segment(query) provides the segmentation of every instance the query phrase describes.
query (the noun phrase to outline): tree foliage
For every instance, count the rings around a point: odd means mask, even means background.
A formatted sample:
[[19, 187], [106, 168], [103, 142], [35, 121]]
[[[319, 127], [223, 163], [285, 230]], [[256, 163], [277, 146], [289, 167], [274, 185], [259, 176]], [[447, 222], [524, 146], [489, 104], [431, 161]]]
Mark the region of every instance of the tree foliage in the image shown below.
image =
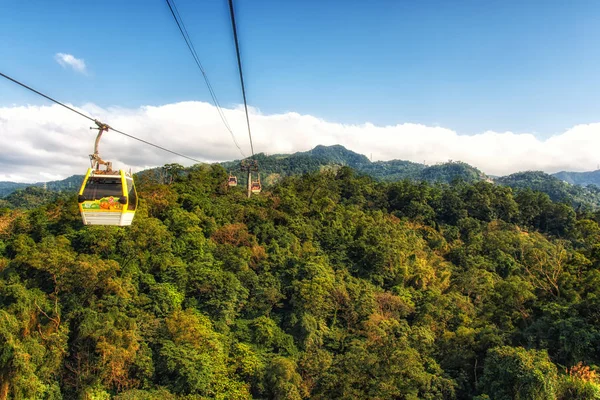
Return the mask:
[[[187, 169], [175, 164], [136, 177], [140, 202], [132, 227], [82, 227], [75, 198], [64, 196], [42, 200], [32, 207], [0, 210], [0, 399], [38, 398], [43, 399], [348, 399], [538, 399], [600, 398], [595, 370], [600, 361], [600, 214], [584, 208], [574, 209], [539, 192], [499, 186], [479, 180], [431, 183], [407, 181], [386, 183], [361, 175], [346, 166], [285, 177], [260, 195], [247, 200], [243, 187], [226, 188], [227, 171], [219, 166], [198, 165]], [[320, 149], [314, 157], [336, 156], [341, 161], [345, 153]], [[353, 163], [367, 163], [358, 156]]]

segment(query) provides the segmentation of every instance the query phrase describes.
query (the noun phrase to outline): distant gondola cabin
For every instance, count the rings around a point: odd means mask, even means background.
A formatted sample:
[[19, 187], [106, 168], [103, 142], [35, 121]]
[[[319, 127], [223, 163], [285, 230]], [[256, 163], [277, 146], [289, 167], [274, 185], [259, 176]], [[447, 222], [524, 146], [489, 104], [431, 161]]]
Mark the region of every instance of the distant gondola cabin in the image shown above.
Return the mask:
[[254, 193], [260, 193], [261, 191], [261, 183], [257, 181], [253, 182], [252, 181], [251, 188], [251, 192]]

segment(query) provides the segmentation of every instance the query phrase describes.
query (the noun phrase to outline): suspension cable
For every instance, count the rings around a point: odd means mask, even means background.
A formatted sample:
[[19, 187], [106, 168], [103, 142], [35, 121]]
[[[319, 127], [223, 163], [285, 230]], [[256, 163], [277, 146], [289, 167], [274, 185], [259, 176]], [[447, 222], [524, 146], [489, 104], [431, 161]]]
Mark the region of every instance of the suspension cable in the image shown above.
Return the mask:
[[1, 72], [0, 71], [0, 76], [1, 76], [27, 89], [49, 100], [82, 116], [92, 121], [96, 121], [94, 119], [68, 106], [42, 93], [8, 76]]
[[252, 156], [254, 156], [253, 144], [252, 139], [248, 112], [246, 96], [245, 87], [243, 77], [241, 60], [237, 32], [234, 11], [233, 2], [232, 0], [228, 0], [230, 12], [232, 26], [235, 44], [237, 59], [239, 73], [242, 91], [246, 118], [251, 148]]
[[181, 34], [190, 52], [204, 79], [214, 104], [224, 125], [229, 132], [235, 145], [240, 152], [243, 158], [247, 158], [236, 139], [234, 132], [229, 124], [220, 104], [206, 72], [200, 60], [183, 21], [175, 4], [174, 0], [165, 0]]
[[[58, 101], [53, 98], [46, 95], [12, 78], [1, 72], [0, 71], [0, 76], [1, 76], [43, 97], [57, 104], [70, 110], [91, 121], [96, 122], [97, 120]], [[202, 164], [202, 161], [182, 154], [152, 143], [121, 131], [116, 129], [109, 126], [111, 130], [125, 136], [170, 153]]]

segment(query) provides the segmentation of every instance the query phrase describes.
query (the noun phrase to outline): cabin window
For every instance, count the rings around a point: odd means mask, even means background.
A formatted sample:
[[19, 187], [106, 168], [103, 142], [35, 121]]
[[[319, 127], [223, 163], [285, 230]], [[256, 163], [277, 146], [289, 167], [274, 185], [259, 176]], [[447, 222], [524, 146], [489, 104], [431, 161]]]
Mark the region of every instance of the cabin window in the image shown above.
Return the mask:
[[127, 184], [128, 196], [128, 211], [132, 211], [136, 209], [137, 201], [137, 197], [135, 189], [133, 184], [133, 180], [131, 179], [126, 179]]
[[99, 200], [106, 197], [114, 197], [119, 198], [123, 195], [121, 179], [119, 178], [90, 177], [84, 190], [83, 195], [86, 200]]

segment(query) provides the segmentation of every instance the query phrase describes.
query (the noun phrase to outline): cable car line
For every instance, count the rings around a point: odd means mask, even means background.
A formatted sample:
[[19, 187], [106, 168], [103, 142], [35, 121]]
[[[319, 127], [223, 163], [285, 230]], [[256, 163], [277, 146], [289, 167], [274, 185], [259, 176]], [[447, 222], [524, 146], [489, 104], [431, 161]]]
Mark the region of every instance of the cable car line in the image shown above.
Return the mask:
[[0, 71], [0, 76], [1, 76], [27, 89], [53, 102], [74, 112], [94, 122], [95, 120], [92, 118], [66, 105], [40, 92], [8, 76], [1, 72]]
[[203, 163], [203, 161], [182, 154], [165, 148], [142, 139], [136, 137], [121, 131], [114, 128], [110, 127], [111, 130], [118, 133], [146, 144], [157, 148], [162, 150], [173, 154], [199, 163]]
[[[72, 108], [59, 101], [52, 98], [12, 78], [1, 72], [0, 71], [0, 76], [1, 76], [31, 91], [43, 97], [76, 113], [85, 118], [98, 124], [99, 121]], [[184, 158], [200, 163], [203, 161], [182, 154], [152, 143], [106, 125], [109, 129], [120, 134], [130, 138], [141, 142], [159, 149]]]
[[236, 27], [234, 9], [232, 0], [228, 0], [230, 12], [232, 28], [233, 32], [236, 51], [238, 67], [243, 97], [244, 104], [249, 136], [251, 148], [252, 156], [254, 156], [253, 144], [252, 139], [249, 118], [247, 104], [245, 88], [243, 77], [241, 61], [238, 39], [237, 31]]
[[240, 146], [235, 137], [235, 135], [227, 120], [214, 91], [197, 53], [177, 8], [174, 0], [165, 0], [175, 21], [184, 40], [190, 52], [204, 79], [214, 104], [224, 125], [231, 135], [234, 143], [240, 152], [243, 158], [247, 158]]
[[[254, 152], [249, 117], [247, 105], [247, 101], [242, 69], [241, 59], [235, 17], [234, 9], [232, 0], [228, 0], [232, 27], [236, 51], [238, 69], [242, 91], [247, 125], [251, 148], [252, 156], [252, 160], [242, 160], [241, 169], [248, 173], [248, 182], [247, 195], [249, 199], [252, 194], [257, 194], [261, 192], [262, 188], [260, 180], [260, 173], [258, 167], [258, 163], [256, 159], [254, 159]], [[253, 171], [257, 173], [257, 180], [252, 180], [252, 173]]]

